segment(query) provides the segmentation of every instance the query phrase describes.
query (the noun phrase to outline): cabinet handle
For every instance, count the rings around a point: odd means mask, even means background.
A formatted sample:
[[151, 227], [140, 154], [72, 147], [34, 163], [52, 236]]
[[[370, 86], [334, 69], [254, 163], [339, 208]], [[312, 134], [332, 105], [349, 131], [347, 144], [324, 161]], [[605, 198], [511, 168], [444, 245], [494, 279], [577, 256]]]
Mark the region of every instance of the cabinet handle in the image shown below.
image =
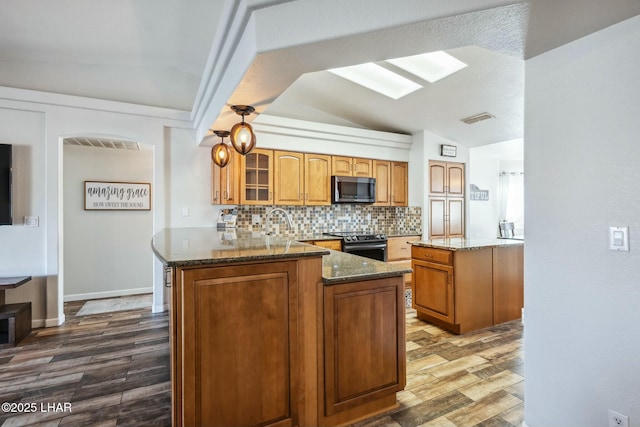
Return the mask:
[[219, 200], [219, 191], [216, 191], [215, 193], [214, 200]]
[[228, 193], [225, 189], [224, 194], [224, 198], [225, 200], [229, 200]]
[[163, 279], [164, 285], [165, 287], [169, 287], [169, 289], [172, 285], [172, 269], [170, 268], [165, 268], [164, 271], [164, 281]]

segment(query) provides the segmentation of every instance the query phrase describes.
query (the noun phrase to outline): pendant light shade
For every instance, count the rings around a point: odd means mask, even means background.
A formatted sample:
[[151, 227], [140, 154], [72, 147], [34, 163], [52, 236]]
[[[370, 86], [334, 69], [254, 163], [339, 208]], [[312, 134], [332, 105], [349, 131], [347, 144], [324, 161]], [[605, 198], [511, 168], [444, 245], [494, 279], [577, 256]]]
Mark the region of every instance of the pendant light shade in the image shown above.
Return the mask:
[[212, 147], [211, 153], [211, 157], [214, 163], [220, 167], [225, 167], [229, 163], [231, 156], [231, 151], [228, 145], [224, 143], [224, 137], [230, 136], [228, 131], [213, 131], [217, 136], [221, 137], [221, 142]]
[[256, 110], [253, 107], [244, 105], [235, 105], [230, 107], [237, 114], [242, 116], [242, 121], [236, 124], [231, 128], [230, 137], [231, 143], [236, 151], [241, 154], [245, 155], [252, 151], [256, 144], [256, 137], [250, 124], [244, 122], [244, 115], [250, 114]]

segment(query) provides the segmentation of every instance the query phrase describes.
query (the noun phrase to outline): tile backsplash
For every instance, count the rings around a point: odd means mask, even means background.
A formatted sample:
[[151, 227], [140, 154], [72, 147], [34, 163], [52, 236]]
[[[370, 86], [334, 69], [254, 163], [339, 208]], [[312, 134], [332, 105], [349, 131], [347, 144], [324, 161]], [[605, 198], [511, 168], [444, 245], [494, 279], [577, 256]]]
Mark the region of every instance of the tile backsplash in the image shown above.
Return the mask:
[[[294, 225], [293, 231], [286, 226], [280, 212], [273, 215], [271, 222], [272, 226], [278, 234], [299, 236], [319, 234], [332, 231], [361, 231], [366, 230], [386, 233], [390, 235], [399, 234], [422, 234], [422, 218], [421, 207], [390, 207], [366, 205], [344, 204], [337, 204], [328, 206], [279, 206], [290, 214]], [[246, 230], [263, 231], [265, 226], [266, 215], [272, 208], [271, 206], [239, 205], [238, 210], [237, 226]], [[252, 218], [260, 219], [260, 224], [253, 224]]]

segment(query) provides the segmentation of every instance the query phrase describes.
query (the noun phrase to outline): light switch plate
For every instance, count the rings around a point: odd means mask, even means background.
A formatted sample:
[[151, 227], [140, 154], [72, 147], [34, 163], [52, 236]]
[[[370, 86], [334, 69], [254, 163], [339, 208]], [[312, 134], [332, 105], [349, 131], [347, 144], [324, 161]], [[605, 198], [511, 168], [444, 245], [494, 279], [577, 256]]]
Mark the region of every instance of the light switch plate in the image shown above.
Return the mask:
[[24, 224], [25, 226], [34, 227], [38, 227], [39, 225], [39, 217], [37, 216], [25, 216], [24, 219]]
[[609, 249], [615, 251], [629, 251], [629, 234], [628, 225], [623, 227], [609, 227]]

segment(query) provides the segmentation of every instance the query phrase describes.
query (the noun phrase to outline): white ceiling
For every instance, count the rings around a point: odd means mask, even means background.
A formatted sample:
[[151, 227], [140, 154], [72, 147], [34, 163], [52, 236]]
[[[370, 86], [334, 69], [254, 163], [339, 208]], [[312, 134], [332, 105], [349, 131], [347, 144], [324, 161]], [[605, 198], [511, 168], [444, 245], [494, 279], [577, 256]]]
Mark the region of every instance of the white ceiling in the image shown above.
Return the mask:
[[[535, 0], [531, 1], [475, 0], [447, 3], [454, 11], [393, 28], [277, 50], [266, 51], [257, 56], [227, 104], [254, 104], [260, 113], [300, 119], [405, 133], [410, 133], [425, 129], [467, 146], [475, 146], [522, 137], [523, 128], [523, 60], [640, 13], [640, 0]], [[206, 66], [217, 61], [212, 55], [217, 39], [225, 36], [218, 26], [222, 11], [229, 0], [1, 0], [0, 5], [0, 86], [191, 111], [204, 84]], [[445, 50], [470, 65], [463, 70], [396, 102], [322, 71], [328, 68], [415, 54], [435, 50]], [[461, 118], [486, 111], [495, 115], [494, 119], [467, 126]], [[224, 110], [211, 127], [226, 128], [238, 117]], [[292, 2], [279, 0], [246, 0], [248, 6], [260, 3], [263, 9]], [[419, 4], [435, 10], [442, 7], [436, 0], [423, 0]], [[302, 5], [316, 5], [320, 0], [295, 0]], [[472, 4], [496, 6], [473, 11]]]

